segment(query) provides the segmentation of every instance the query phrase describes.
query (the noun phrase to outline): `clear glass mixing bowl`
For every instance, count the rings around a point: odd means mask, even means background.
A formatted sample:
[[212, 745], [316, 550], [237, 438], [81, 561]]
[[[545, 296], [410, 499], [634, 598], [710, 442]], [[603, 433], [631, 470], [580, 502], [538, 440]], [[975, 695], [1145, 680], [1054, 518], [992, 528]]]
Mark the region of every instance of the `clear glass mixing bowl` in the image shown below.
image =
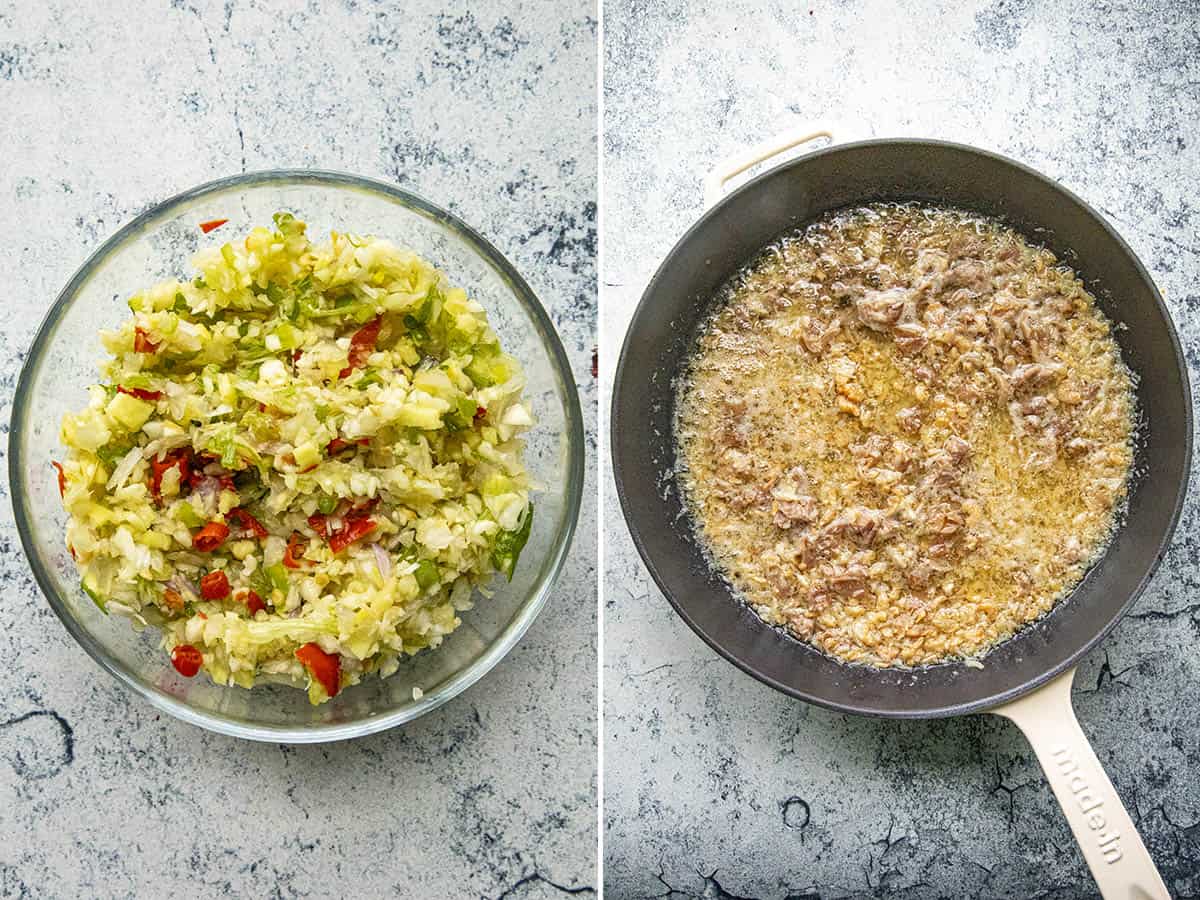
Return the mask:
[[[584, 472], [584, 435], [576, 387], [562, 345], [547, 314], [523, 279], [492, 245], [460, 220], [422, 199], [387, 184], [345, 174], [311, 171], [266, 171], [216, 181], [178, 195], [139, 216], [102, 245], [77, 272], [51, 308], [34, 341], [16, 388], [10, 439], [10, 482], [17, 527], [36, 580], [68, 631], [94, 660], [155, 706], [187, 722], [237, 737], [278, 742], [320, 742], [360, 736], [407, 722], [449, 700], [485, 674], [515, 645], [546, 601], [566, 556], [580, 506]], [[310, 706], [304, 691], [272, 685], [246, 689], [213, 685], [202, 675], [186, 680], [175, 673], [152, 628], [138, 635], [124, 618], [104, 616], [83, 592], [63, 538], [66, 521], [50, 460], [61, 456], [57, 430], [62, 414], [86, 404], [85, 387], [98, 381], [97, 362], [104, 356], [97, 330], [113, 327], [129, 315], [125, 300], [139, 289], [169, 277], [190, 278], [190, 256], [203, 242], [244, 233], [285, 209], [307, 222], [314, 239], [332, 229], [386, 237], [421, 254], [484, 305], [505, 349], [522, 362], [537, 423], [528, 436], [526, 462], [539, 485], [533, 529], [512, 582], [494, 581], [495, 596], [481, 599], [439, 649], [411, 657], [390, 679], [369, 678], [320, 707]], [[212, 237], [203, 236], [197, 224], [222, 217], [231, 221]], [[413, 687], [424, 693], [414, 701]]]

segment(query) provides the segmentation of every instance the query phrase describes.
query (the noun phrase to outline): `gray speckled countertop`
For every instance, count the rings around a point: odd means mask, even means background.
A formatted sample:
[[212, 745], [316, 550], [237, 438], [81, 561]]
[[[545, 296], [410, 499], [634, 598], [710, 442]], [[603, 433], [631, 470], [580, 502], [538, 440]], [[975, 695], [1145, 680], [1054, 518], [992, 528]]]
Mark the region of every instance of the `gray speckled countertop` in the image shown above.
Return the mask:
[[[713, 163], [752, 140], [809, 120], [839, 119], [867, 135], [940, 137], [998, 150], [1048, 173], [1103, 210], [1148, 266], [1171, 306], [1198, 379], [1200, 207], [1195, 197], [1200, 148], [1200, 10], [1195, 3], [1010, 0], [895, 4], [887, 0], [807, 3], [636, 3], [608, 0], [605, 11], [603, 371], [610, 372], [635, 303], [658, 262], [701, 211], [700, 178]], [[631, 545], [607, 470], [602, 475], [605, 534], [605, 843], [607, 895], [613, 898], [1078, 898], [1095, 896], [1095, 887], [1027, 744], [1013, 726], [987, 716], [902, 724], [841, 716], [786, 699], [717, 658], [677, 618], [652, 583]], [[1078, 672], [1075, 701], [1080, 718], [1176, 897], [1200, 897], [1200, 656], [1199, 502], [1194, 490], [1168, 558], [1131, 615]]]
[[[595, 7], [591, 4], [481, 2], [449, 9], [434, 3], [162, 2], [148, 4], [0, 3], [0, 245], [6, 248], [7, 273], [0, 315], [0, 418], [5, 435], [15, 379], [37, 324], [61, 287], [97, 244], [143, 209], [187, 187], [237, 171], [289, 166], [333, 168], [394, 181], [452, 210], [487, 236], [525, 275], [553, 314], [579, 382], [594, 452], [596, 387], [590, 371], [595, 322]], [[545, 897], [595, 894], [595, 481], [591, 476], [572, 558], [549, 605], [514, 652], [477, 686], [412, 725], [349, 743], [302, 747], [250, 744], [210, 734], [156, 713], [83, 656], [48, 608], [32, 580], [13, 528], [6, 486], [0, 511], [0, 897]]]

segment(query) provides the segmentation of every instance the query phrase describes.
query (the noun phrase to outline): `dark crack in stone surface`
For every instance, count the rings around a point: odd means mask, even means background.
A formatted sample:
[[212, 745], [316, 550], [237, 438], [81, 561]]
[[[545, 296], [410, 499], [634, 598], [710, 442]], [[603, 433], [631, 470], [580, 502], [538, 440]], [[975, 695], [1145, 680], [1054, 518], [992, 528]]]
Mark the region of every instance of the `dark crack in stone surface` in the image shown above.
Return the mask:
[[[1200, 332], [1200, 206], [1194, 190], [1200, 159], [1200, 10], [1195, 3], [1014, 0], [910, 3], [864, 0], [800, 4], [609, 1], [605, 3], [604, 268], [600, 373], [611, 373], [632, 310], [659, 262], [702, 211], [701, 179], [714, 164], [752, 142], [807, 122], [840, 121], [857, 136], [920, 136], [962, 141], [1010, 155], [1054, 177], [1098, 207], [1139, 254], [1168, 300], [1197, 381]], [[607, 469], [605, 473], [605, 812], [606, 894], [613, 898], [851, 898], [1081, 900], [1098, 894], [1029, 746], [1012, 725], [989, 717], [898, 723], [840, 716], [786, 699], [717, 658], [677, 618], [652, 583], [630, 542]], [[1075, 694], [1076, 712], [1176, 897], [1200, 897], [1200, 705], [1191, 701], [1200, 683], [1200, 502], [1194, 490], [1167, 558], [1131, 615], [1079, 668]]]
[[[15, 378], [38, 323], [62, 286], [97, 245], [139, 212], [190, 186], [248, 169], [320, 166], [394, 181], [454, 211], [492, 241], [520, 270], [551, 312], [571, 360], [594, 454], [596, 383], [589, 372], [595, 340], [596, 144], [596, 11], [592, 3], [474, 3], [468, 8], [435, 3], [162, 0], [152, 4], [0, 3], [0, 236], [10, 258], [0, 331], [0, 454], [5, 457]], [[595, 480], [590, 476], [572, 557], [549, 605], [513, 653], [477, 686], [415, 724], [353, 742], [301, 748], [251, 744], [209, 734], [160, 714], [117, 684], [75, 645], [40, 596], [15, 537], [6, 478], [0, 492], [0, 831], [0, 897], [478, 897], [541, 898], [594, 895], [596, 881]]]

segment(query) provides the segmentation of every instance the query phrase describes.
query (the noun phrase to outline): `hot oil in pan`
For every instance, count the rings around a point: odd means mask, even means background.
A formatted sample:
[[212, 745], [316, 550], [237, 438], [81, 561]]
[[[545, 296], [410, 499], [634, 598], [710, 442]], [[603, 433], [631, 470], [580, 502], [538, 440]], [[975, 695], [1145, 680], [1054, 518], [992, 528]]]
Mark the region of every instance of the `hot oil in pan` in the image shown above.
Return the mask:
[[974, 659], [1047, 611], [1073, 588], [1107, 544], [1125, 500], [1133, 454], [1133, 385], [1107, 321], [1074, 272], [1003, 224], [962, 211], [909, 204], [881, 204], [830, 214], [768, 248], [728, 284], [701, 333], [680, 393], [676, 430], [680, 483], [696, 529], [716, 566], [759, 615], [841, 660], [880, 666], [917, 666], [958, 658]]

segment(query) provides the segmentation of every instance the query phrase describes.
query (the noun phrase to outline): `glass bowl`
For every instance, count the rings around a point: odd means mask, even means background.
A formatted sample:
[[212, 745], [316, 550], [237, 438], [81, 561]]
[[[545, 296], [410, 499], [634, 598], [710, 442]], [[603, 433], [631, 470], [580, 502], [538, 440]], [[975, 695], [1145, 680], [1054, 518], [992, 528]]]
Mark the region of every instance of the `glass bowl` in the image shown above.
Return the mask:
[[[10, 482], [17, 528], [36, 581], [68, 631], [94, 660], [155, 706], [185, 721], [228, 735], [274, 742], [320, 742], [360, 736], [407, 722], [442, 704], [478, 680], [512, 649], [545, 603], [566, 556], [580, 506], [584, 472], [584, 437], [577, 390], [561, 343], [548, 316], [523, 279], [495, 248], [462, 221], [420, 198], [384, 183], [339, 173], [312, 171], [266, 171], [223, 179], [189, 190], [143, 213], [103, 244], [81, 267], [52, 306], [36, 336], [16, 387], [10, 439]], [[86, 405], [85, 387], [99, 380], [97, 364], [104, 356], [97, 330], [114, 327], [129, 315], [126, 299], [159, 279], [192, 277], [190, 257], [203, 243], [219, 243], [266, 223], [281, 209], [306, 221], [315, 240], [333, 229], [385, 237], [420, 254], [484, 305], [506, 351], [521, 360], [528, 378], [527, 396], [538, 422], [527, 436], [526, 462], [539, 487], [532, 533], [510, 584], [499, 577], [490, 586], [496, 593], [461, 615], [464, 623], [437, 648], [406, 659], [391, 678], [370, 677], [321, 706], [311, 707], [303, 690], [267, 684], [250, 690], [213, 685], [203, 674], [188, 680], [175, 673], [152, 628], [136, 634], [127, 618], [104, 616], [82, 591], [63, 538], [66, 522], [50, 460], [60, 458], [59, 423], [63, 413]], [[230, 222], [211, 236], [202, 235], [198, 223], [223, 217]]]

